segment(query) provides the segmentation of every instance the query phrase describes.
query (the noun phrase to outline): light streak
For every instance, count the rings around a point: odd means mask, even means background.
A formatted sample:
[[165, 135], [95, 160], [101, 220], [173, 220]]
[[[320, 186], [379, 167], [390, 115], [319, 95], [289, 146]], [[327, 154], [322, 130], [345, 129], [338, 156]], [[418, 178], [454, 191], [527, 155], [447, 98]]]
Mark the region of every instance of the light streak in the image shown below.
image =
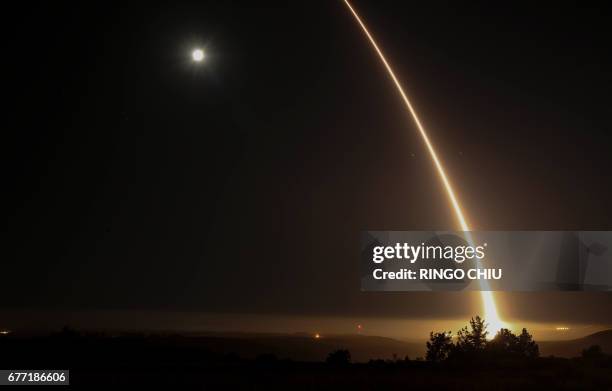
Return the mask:
[[[411, 103], [381, 50], [371, 34], [355, 10], [351, 5], [348, 0], [343, 0], [355, 18], [375, 50], [395, 85], [414, 121], [432, 159], [438, 174], [443, 184], [462, 231], [466, 231], [465, 235], [468, 241], [473, 242], [469, 233], [470, 229], [467, 223], [459, 203], [442, 165], [428, 136]], [[501, 328], [506, 327], [499, 317], [492, 292], [488, 290], [481, 290], [481, 294], [484, 310], [484, 317], [493, 332], [495, 332]], [[483, 289], [488, 289], [488, 284], [484, 284]]]

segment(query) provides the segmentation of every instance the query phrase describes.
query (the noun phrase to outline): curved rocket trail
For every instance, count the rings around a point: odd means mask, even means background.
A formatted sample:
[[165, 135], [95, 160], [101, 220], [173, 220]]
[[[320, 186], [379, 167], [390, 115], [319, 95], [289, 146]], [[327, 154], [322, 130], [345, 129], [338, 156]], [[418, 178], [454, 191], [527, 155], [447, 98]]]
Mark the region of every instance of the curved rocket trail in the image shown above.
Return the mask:
[[[343, 0], [360, 26], [380, 58], [396, 87], [413, 119], [430, 155], [445, 189], [462, 231], [466, 231], [466, 237], [469, 242], [473, 242], [469, 233], [470, 229], [467, 223], [449, 180], [431, 142], [414, 109], [401, 85], [378, 45], [357, 13], [348, 0]], [[499, 317], [493, 295], [493, 292], [486, 290], [481, 290], [481, 294], [484, 310], [484, 317], [495, 332], [505, 326]], [[488, 290], [488, 283], [483, 288]]]

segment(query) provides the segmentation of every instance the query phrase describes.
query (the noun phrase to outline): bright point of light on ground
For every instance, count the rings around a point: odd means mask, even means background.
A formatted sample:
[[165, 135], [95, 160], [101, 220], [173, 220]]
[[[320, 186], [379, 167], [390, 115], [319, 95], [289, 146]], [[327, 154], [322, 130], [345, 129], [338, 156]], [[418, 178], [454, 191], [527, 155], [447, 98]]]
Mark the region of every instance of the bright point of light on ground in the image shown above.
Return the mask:
[[204, 58], [204, 54], [203, 50], [199, 49], [194, 49], [192, 52], [192, 56], [193, 60], [197, 62], [201, 62]]

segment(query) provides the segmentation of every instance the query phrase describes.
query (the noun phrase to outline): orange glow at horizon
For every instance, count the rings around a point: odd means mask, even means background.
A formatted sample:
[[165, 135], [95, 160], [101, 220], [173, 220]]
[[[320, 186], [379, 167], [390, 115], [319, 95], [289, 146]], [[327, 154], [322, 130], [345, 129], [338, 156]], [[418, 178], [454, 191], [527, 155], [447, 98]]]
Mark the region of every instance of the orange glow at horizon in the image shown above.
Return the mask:
[[[422, 138], [425, 144], [439, 176], [443, 184], [459, 224], [462, 231], [466, 231], [466, 238], [471, 242], [470, 230], [456, 196], [432, 144], [413, 107], [391, 67], [381, 50], [363, 22], [348, 0], [343, 0], [355, 18], [375, 50], [395, 85], [413, 119]], [[484, 318], [489, 325], [490, 329], [493, 333], [500, 329], [507, 326], [500, 320], [492, 291], [482, 290], [481, 295], [483, 303]]]

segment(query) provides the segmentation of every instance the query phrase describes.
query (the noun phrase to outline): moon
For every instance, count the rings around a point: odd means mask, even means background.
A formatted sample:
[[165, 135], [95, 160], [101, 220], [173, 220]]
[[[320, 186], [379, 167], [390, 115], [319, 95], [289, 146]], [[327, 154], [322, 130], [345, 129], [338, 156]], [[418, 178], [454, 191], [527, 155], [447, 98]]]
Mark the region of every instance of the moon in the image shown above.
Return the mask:
[[197, 48], [192, 51], [192, 57], [193, 61], [197, 62], [201, 62], [204, 58], [204, 53], [202, 49]]

